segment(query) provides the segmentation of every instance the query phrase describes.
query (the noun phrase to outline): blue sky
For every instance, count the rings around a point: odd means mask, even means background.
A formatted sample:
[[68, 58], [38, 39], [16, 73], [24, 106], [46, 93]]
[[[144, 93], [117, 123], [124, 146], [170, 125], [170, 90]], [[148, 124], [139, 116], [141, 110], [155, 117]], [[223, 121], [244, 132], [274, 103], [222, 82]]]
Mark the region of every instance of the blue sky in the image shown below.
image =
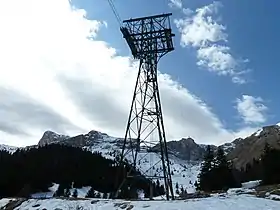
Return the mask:
[[[219, 1], [222, 5], [214, 15], [210, 15], [217, 23], [226, 26], [225, 32], [228, 36], [226, 46], [230, 47], [230, 52], [235, 59], [247, 59], [250, 61], [243, 64], [240, 68], [252, 70], [243, 76], [247, 80], [246, 84], [236, 84], [232, 83], [230, 77], [224, 76], [218, 76], [217, 74], [207, 71], [207, 67], [202, 68], [197, 66], [196, 50], [191, 47], [184, 47], [180, 46], [180, 33], [174, 22], [175, 19], [185, 18], [182, 8], [179, 8], [170, 6], [171, 1], [165, 0], [155, 0], [151, 1], [145, 0], [139, 1], [115, 0], [114, 3], [122, 19], [127, 19], [132, 17], [136, 17], [166, 12], [172, 12], [173, 31], [176, 35], [174, 42], [176, 49], [162, 60], [160, 64], [160, 71], [171, 75], [175, 81], [176, 80], [193, 93], [201, 98], [220, 118], [228, 128], [236, 129], [243, 124], [235, 108], [235, 100], [244, 94], [262, 98], [264, 105], [269, 108], [265, 112], [266, 121], [259, 123], [262, 125], [273, 124], [279, 121], [278, 99], [277, 83], [278, 79], [277, 74], [277, 70], [280, 65], [277, 58], [277, 51], [280, 45], [278, 39], [280, 31], [277, 22], [277, 2], [271, 3], [264, 1], [257, 1], [253, 3], [250, 1]], [[76, 7], [85, 9], [88, 13], [89, 18], [105, 20], [108, 24], [108, 29], [101, 32], [99, 38], [107, 41], [114, 47], [118, 49], [121, 55], [126, 55], [129, 53], [128, 48], [119, 31], [117, 23], [107, 1], [97, 0], [92, 1], [88, 0], [74, 0], [73, 3]], [[197, 9], [212, 4], [214, 1], [202, 0], [196, 1], [182, 0], [183, 8], [188, 8], [195, 11]]]
[[[119, 30], [119, 26], [109, 5], [106, 0], [43, 0], [39, 1], [29, 0], [2, 0], [0, 10], [0, 25], [1, 29], [0, 40], [0, 116], [0, 143], [15, 145], [25, 145], [36, 144], [46, 129], [62, 134], [75, 135], [95, 130], [101, 131], [113, 136], [123, 137], [137, 72], [137, 61], [131, 60], [131, 53]], [[276, 11], [280, 3], [276, 1], [268, 3], [264, 0], [256, 1], [164, 0], [113, 0], [122, 19], [172, 12], [172, 27], [174, 34], [175, 50], [164, 57], [159, 64], [159, 79], [165, 125], [168, 140], [180, 139], [188, 136], [192, 137], [199, 143], [219, 144], [250, 135], [265, 125], [274, 124], [280, 121], [278, 106], [279, 102], [277, 86], [278, 82], [278, 49], [280, 44], [277, 39], [280, 32], [277, 21], [279, 15]]]

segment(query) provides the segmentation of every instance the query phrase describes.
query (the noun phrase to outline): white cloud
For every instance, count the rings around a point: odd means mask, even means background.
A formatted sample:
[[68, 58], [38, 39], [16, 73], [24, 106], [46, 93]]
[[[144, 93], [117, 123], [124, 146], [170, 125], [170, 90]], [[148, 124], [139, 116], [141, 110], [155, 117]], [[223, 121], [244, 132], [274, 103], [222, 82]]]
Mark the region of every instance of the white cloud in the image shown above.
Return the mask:
[[183, 4], [182, 6], [182, 0], [170, 0], [169, 6], [172, 7], [178, 8], [182, 8]]
[[[130, 57], [116, 56], [116, 49], [112, 48], [108, 43], [94, 39], [98, 34], [98, 30], [109, 30], [102, 21], [90, 20], [86, 19], [84, 10], [76, 9], [71, 7], [68, 0], [27, 0], [23, 1], [17, 0], [2, 0], [0, 10], [0, 25], [1, 29], [0, 38], [0, 91], [0, 104], [6, 109], [0, 109], [7, 118], [1, 118], [0, 137], [0, 143], [15, 145], [25, 145], [37, 143], [43, 132], [48, 129], [71, 135], [95, 129], [116, 136], [123, 136], [133, 91], [137, 70], [137, 62], [132, 62]], [[192, 94], [186, 89], [182, 87], [168, 75], [160, 74], [159, 77], [166, 130], [168, 139], [178, 139], [187, 136], [191, 136], [201, 143], [219, 143], [232, 140], [240, 133], [225, 129], [219, 119], [203, 101]]]
[[236, 108], [241, 117], [246, 124], [257, 124], [266, 122], [267, 118], [265, 112], [269, 109], [264, 105], [263, 101], [264, 102], [262, 98], [258, 97], [254, 97], [249, 95], [242, 95], [242, 97], [240, 100], [239, 97], [236, 101], [237, 105], [236, 104]]
[[216, 22], [211, 15], [217, 11], [217, 8], [221, 5], [218, 3], [214, 3], [207, 6], [201, 7], [203, 8], [198, 8], [194, 14], [188, 12], [185, 19], [176, 19], [175, 22], [181, 33], [181, 42], [182, 46], [186, 46], [190, 45], [194, 47], [201, 47], [208, 46], [209, 43], [220, 41], [227, 41], [227, 34], [223, 31], [225, 31], [226, 27]]
[[[222, 5], [221, 3], [216, 1], [211, 4], [197, 9], [194, 14], [191, 10], [183, 8], [186, 17], [183, 19], [176, 19], [175, 23], [181, 34], [181, 45], [184, 47], [191, 46], [198, 50], [197, 51], [198, 66], [204, 67], [210, 71], [217, 73], [219, 75], [224, 75], [231, 76], [233, 83], [245, 83], [245, 79], [241, 78], [241, 74], [247, 73], [241, 68], [240, 64], [246, 62], [241, 60], [237, 60], [231, 53], [230, 47], [226, 46], [228, 36], [226, 32], [226, 27], [218, 22], [215, 18], [215, 16]], [[222, 41], [225, 44], [221, 44]]]

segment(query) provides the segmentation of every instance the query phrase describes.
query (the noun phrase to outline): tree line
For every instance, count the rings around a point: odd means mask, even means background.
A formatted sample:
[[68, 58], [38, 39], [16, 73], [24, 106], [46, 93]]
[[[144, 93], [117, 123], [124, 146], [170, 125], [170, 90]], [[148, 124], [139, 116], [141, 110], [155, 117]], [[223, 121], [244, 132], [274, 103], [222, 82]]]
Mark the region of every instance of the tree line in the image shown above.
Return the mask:
[[108, 194], [112, 194], [116, 191], [130, 169], [132, 170], [131, 175], [124, 184], [119, 194], [119, 198], [137, 198], [139, 189], [143, 191], [146, 197], [150, 197], [150, 186], [154, 186], [153, 196], [164, 195], [164, 187], [144, 177], [140, 172], [133, 168], [127, 163], [120, 164], [118, 161], [104, 158], [100, 153], [93, 153], [84, 149], [64, 145], [52, 144], [36, 148], [19, 149], [12, 154], [5, 151], [0, 151], [0, 197], [24, 196], [29, 196], [33, 193], [40, 192], [47, 192], [49, 187], [56, 183], [60, 185], [57, 196], [61, 196], [68, 195], [68, 188], [80, 188], [86, 186], [91, 186], [92, 190]]
[[280, 183], [280, 150], [275, 148], [274, 148], [267, 143], [266, 143], [263, 150], [262, 154], [259, 159], [255, 159], [250, 163], [248, 163], [237, 172], [237, 178], [243, 182], [253, 180], [262, 180], [261, 184], [263, 185], [278, 184]]
[[266, 143], [263, 151], [261, 156], [258, 160], [254, 159], [251, 163], [247, 163], [246, 166], [239, 169], [234, 168], [232, 162], [227, 159], [222, 147], [219, 147], [216, 153], [208, 146], [202, 163], [201, 170], [198, 176], [198, 180], [195, 184], [197, 190], [200, 190], [208, 192], [220, 190], [226, 190], [230, 188], [241, 187], [242, 182], [257, 180], [262, 180], [261, 183], [262, 185], [275, 184], [280, 184], [280, 150], [270, 147], [268, 143]]

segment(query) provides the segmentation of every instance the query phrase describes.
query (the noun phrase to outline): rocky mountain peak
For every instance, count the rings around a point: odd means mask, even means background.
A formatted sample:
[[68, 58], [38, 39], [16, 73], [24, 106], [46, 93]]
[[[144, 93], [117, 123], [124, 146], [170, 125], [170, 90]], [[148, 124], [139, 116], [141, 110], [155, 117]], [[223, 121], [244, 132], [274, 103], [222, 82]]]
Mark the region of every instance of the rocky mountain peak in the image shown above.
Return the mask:
[[105, 133], [102, 133], [98, 131], [92, 130], [87, 134], [83, 136], [86, 136], [84, 137], [91, 139], [92, 141], [97, 140], [98, 140], [110, 137]]
[[71, 137], [69, 136], [58, 134], [52, 131], [46, 131], [43, 135], [38, 144], [40, 146], [42, 146], [48, 144], [56, 143], [80, 147], [88, 146], [92, 146], [98, 143], [100, 143], [106, 141], [110, 141], [110, 137], [106, 134], [98, 131], [93, 130], [86, 134], [82, 134], [75, 136]]
[[50, 130], [46, 131], [45, 131], [42, 137], [39, 141], [38, 145], [41, 146], [48, 144], [54, 143], [55, 142], [62, 141], [68, 138], [70, 138], [69, 136], [58, 134], [52, 131], [48, 131]]
[[259, 159], [263, 151], [266, 142], [271, 146], [275, 148], [280, 148], [280, 127], [277, 125], [269, 125], [271, 126], [266, 126], [254, 133], [250, 136], [241, 140], [236, 141], [235, 144], [235, 148], [228, 154], [228, 158], [234, 161], [235, 166], [238, 168], [245, 167], [247, 163], [248, 163], [252, 162], [253, 158], [258, 159]]
[[179, 142], [183, 144], [184, 145], [190, 145], [188, 146], [192, 145], [195, 145], [196, 144], [194, 140], [195, 139], [193, 139], [189, 137], [187, 138], [182, 138]]

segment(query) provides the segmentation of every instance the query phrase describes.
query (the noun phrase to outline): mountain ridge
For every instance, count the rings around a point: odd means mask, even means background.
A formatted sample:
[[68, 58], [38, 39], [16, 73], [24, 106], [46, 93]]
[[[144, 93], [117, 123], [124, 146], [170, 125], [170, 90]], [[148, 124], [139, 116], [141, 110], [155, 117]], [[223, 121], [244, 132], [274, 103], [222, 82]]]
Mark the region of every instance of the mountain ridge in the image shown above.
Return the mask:
[[[245, 167], [246, 164], [254, 159], [259, 158], [266, 142], [277, 148], [280, 148], [280, 123], [273, 125], [265, 126], [245, 138], [237, 138], [232, 141], [218, 146], [214, 145], [197, 144], [194, 139], [189, 137], [178, 140], [168, 141], [167, 144], [169, 152], [177, 158], [186, 161], [202, 161], [207, 146], [210, 146], [215, 152], [218, 147], [222, 147], [227, 155], [228, 159], [233, 161], [233, 162], [237, 168]], [[113, 137], [98, 131], [92, 130], [86, 134], [82, 134], [74, 136], [69, 136], [56, 133], [52, 131], [45, 131], [37, 145], [28, 146], [28, 147], [41, 146], [54, 143], [64, 144], [90, 149], [94, 151], [100, 151], [107, 155], [111, 153], [116, 153], [116, 151], [120, 151], [123, 144], [123, 138]], [[8, 148], [10, 147], [6, 145], [1, 147], [0, 150], [5, 150], [16, 151], [15, 147]], [[159, 153], [159, 145], [157, 145], [146, 152], [152, 152]]]
[[[174, 185], [177, 183], [189, 192], [194, 192], [195, 188], [194, 184], [197, 179], [197, 176], [200, 170], [200, 165], [204, 156], [207, 145], [203, 144], [197, 144], [193, 138], [183, 138], [179, 140], [167, 142], [170, 156], [169, 156], [171, 172]], [[47, 144], [64, 144], [85, 149], [94, 152], [100, 152], [104, 157], [113, 159], [120, 155], [123, 143], [123, 138], [112, 137], [105, 133], [92, 130], [86, 134], [82, 134], [71, 137], [50, 131], [45, 132], [37, 145], [28, 146], [24, 148], [45, 146]], [[240, 138], [236, 139], [231, 142], [220, 145], [225, 151], [229, 160], [232, 160], [237, 169], [243, 167], [254, 158], [259, 158], [266, 141], [267, 142], [276, 147], [280, 146], [280, 129], [279, 125], [270, 125], [258, 130], [245, 138]], [[151, 170], [150, 175], [161, 173], [161, 168], [160, 159], [158, 151], [158, 144], [149, 150], [142, 146], [138, 154], [139, 160], [137, 163], [137, 168], [141, 171]], [[12, 148], [0, 146], [0, 149], [6, 150], [13, 153], [17, 148]], [[210, 145], [210, 146], [214, 151], [220, 146]], [[128, 157], [128, 161], [132, 162], [132, 157]]]

